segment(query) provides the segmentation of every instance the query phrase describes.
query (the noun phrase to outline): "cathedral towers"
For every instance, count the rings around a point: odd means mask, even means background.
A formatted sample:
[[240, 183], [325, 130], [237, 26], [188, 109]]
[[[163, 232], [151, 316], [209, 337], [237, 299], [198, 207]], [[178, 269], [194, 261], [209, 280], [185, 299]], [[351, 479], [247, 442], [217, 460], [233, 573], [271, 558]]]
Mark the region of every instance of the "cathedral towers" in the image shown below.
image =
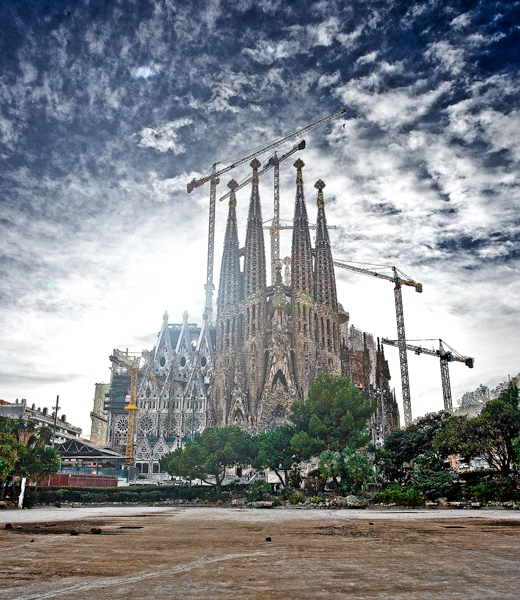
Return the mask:
[[[259, 161], [255, 159], [251, 164], [253, 176], [244, 250], [239, 250], [235, 205], [236, 182], [230, 182], [231, 193], [221, 269], [216, 326], [216, 350], [215, 379], [211, 397], [210, 423], [217, 425], [238, 424], [253, 432], [267, 429], [285, 423], [292, 402], [298, 397], [304, 397], [310, 384], [319, 371], [341, 374], [338, 310], [334, 272], [324, 209], [323, 182], [318, 182], [318, 217], [316, 249], [312, 249], [303, 185], [303, 160], [295, 161], [296, 175], [296, 189], [291, 256], [291, 286], [284, 285], [278, 269], [274, 286], [266, 285], [266, 262], [262, 216], [258, 186]], [[243, 272], [239, 270], [241, 254], [244, 258]]]

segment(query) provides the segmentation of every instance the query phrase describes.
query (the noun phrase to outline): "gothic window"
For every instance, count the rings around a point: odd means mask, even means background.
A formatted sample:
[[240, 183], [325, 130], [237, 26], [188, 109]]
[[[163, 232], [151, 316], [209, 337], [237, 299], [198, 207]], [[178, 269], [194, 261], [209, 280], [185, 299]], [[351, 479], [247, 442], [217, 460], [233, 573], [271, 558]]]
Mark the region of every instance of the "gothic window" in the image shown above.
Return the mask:
[[143, 463], [142, 466], [142, 473], [146, 473], [145, 474], [149, 472], [149, 467], [148, 463]]
[[159, 464], [157, 463], [153, 463], [153, 473], [159, 473]]
[[149, 398], [151, 394], [151, 392], [150, 388], [147, 388], [146, 391], [146, 397]]
[[252, 335], [254, 336], [256, 331], [255, 324], [254, 322], [252, 325]]
[[307, 325], [305, 322], [304, 327], [304, 335], [307, 335]]
[[253, 305], [253, 312], [252, 310], [253, 317], [253, 321], [256, 317], [256, 305]]
[[303, 316], [305, 319], [306, 315], [306, 305], [303, 305]]

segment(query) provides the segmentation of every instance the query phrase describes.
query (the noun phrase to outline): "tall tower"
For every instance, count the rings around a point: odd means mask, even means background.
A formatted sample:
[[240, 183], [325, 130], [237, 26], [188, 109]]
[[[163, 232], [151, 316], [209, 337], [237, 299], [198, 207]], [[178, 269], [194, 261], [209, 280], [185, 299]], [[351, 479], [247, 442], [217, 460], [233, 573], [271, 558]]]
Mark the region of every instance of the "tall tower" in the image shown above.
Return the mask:
[[315, 347], [313, 336], [316, 316], [314, 298], [314, 282], [312, 252], [306, 207], [303, 186], [302, 169], [304, 165], [303, 160], [299, 159], [293, 164], [297, 171], [296, 180], [296, 195], [293, 225], [292, 250], [291, 264], [292, 318], [293, 358], [296, 382], [300, 396], [305, 394], [315, 375]]
[[315, 280], [315, 295], [317, 307], [315, 326], [315, 340], [319, 348], [317, 354], [318, 370], [341, 374], [340, 349], [340, 338], [337, 295], [334, 268], [325, 214], [323, 191], [325, 184], [321, 179], [314, 185], [318, 192], [317, 202], [318, 208], [316, 240], [314, 282]]
[[231, 180], [228, 185], [231, 190], [228, 215], [220, 275], [219, 294], [217, 303], [218, 311], [216, 323], [216, 347], [217, 351], [216, 366], [216, 375], [212, 392], [213, 401], [212, 405], [214, 414], [210, 415], [210, 421], [221, 424], [229, 423], [234, 385], [236, 377], [237, 356], [243, 343], [241, 307], [242, 296], [238, 236], [236, 213], [236, 202], [235, 191], [238, 186], [237, 181]]
[[261, 163], [255, 158], [250, 165], [253, 169], [252, 188], [249, 210], [245, 245], [244, 266], [244, 301], [243, 305], [244, 317], [244, 356], [247, 362], [246, 373], [246, 379], [248, 394], [248, 410], [251, 415], [256, 415], [263, 385], [265, 370], [265, 341], [266, 319], [266, 264], [263, 226], [258, 183], [258, 169]]

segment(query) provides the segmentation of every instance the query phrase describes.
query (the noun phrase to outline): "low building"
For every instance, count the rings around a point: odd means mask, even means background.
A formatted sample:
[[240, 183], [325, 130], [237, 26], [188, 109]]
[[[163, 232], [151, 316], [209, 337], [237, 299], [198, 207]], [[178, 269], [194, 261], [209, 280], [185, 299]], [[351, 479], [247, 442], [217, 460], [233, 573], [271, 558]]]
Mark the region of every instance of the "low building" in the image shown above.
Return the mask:
[[[16, 419], [16, 418], [23, 417], [29, 420], [37, 422], [39, 426], [47, 426], [53, 429], [55, 422], [55, 414], [46, 407], [42, 408], [36, 408], [35, 402], [29, 407], [25, 398], [21, 400], [16, 399], [15, 403], [10, 403], [4, 400], [0, 400], [0, 416], [4, 416]], [[56, 419], [56, 432], [55, 443], [58, 444], [70, 439], [79, 439], [82, 433], [82, 429], [71, 424], [66, 420], [66, 415], [63, 414]]]

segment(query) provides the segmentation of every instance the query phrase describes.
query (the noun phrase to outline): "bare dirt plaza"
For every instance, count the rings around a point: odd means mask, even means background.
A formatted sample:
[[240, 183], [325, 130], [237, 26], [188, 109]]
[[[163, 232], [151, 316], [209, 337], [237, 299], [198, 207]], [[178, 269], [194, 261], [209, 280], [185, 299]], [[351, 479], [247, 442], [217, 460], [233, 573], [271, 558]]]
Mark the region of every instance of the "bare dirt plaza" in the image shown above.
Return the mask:
[[[370, 599], [511, 599], [520, 597], [520, 512], [500, 510], [363, 510], [261, 509], [210, 507], [155, 507], [102, 506], [58, 509], [46, 507], [0, 513], [0, 600], [33, 600], [56, 598], [60, 600], [175, 599], [246, 598], [253, 599], [348, 598], [353, 600]], [[102, 534], [91, 534], [91, 527], [101, 527]], [[12, 522], [13, 529], [4, 529], [5, 522]], [[74, 528], [80, 535], [70, 535]]]

